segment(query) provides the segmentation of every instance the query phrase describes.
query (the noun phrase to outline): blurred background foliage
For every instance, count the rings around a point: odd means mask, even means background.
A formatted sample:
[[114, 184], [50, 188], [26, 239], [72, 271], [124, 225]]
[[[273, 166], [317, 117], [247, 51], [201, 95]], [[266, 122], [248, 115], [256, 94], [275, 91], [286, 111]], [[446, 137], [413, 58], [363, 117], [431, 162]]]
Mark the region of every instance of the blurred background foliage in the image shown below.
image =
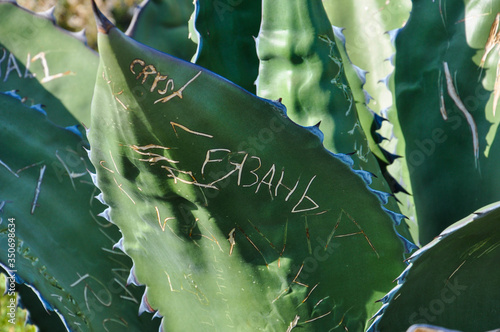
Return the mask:
[[[96, 39], [97, 35], [94, 17], [92, 10], [91, 2], [87, 0], [17, 0], [19, 5], [36, 12], [41, 12], [49, 10], [55, 6], [54, 16], [58, 25], [70, 31], [80, 31], [85, 28], [89, 46], [96, 49]], [[123, 31], [127, 28], [132, 17], [135, 6], [142, 2], [141, 0], [96, 0], [97, 4], [103, 13], [116, 25]]]
[[[89, 46], [95, 49], [97, 44], [96, 35], [97, 35], [95, 22], [90, 1], [86, 0], [16, 0], [20, 5], [35, 12], [42, 12], [51, 10], [55, 5], [54, 16], [58, 25], [69, 31], [80, 31], [85, 28]], [[126, 29], [132, 17], [135, 6], [141, 2], [141, 0], [96, 0], [96, 2], [104, 13], [118, 26], [123, 30]], [[17, 307], [15, 325], [8, 322], [7, 307], [10, 297], [6, 295], [0, 297], [0, 331], [5, 332], [32, 332], [37, 331], [36, 327], [31, 325], [24, 325], [27, 318], [27, 311]], [[6, 278], [4, 274], [0, 274], [0, 294], [5, 294], [6, 288], [5, 289]]]

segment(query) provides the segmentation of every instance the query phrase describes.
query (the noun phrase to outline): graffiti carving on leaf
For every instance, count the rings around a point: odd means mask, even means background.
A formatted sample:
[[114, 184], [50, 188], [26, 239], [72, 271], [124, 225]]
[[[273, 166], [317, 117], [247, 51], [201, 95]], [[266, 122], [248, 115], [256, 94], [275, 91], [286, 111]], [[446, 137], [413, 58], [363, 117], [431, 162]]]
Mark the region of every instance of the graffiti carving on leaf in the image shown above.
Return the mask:
[[[139, 80], [142, 76], [141, 84], [145, 84], [147, 80], [149, 75], [154, 75], [154, 79], [149, 92], [156, 92], [160, 95], [164, 95], [170, 91], [171, 93], [164, 97], [158, 99], [153, 103], [155, 104], [160, 102], [165, 103], [175, 97], [183, 98], [182, 94], [185, 88], [194, 81], [197, 77], [201, 75], [201, 70], [192, 78], [179, 89], [175, 92], [175, 83], [173, 78], [171, 78], [167, 75], [163, 75], [151, 64], [146, 65], [145, 61], [140, 59], [134, 59], [130, 65], [130, 70], [132, 73], [137, 75], [135, 80]], [[139, 66], [143, 69], [136, 73], [136, 67]]]

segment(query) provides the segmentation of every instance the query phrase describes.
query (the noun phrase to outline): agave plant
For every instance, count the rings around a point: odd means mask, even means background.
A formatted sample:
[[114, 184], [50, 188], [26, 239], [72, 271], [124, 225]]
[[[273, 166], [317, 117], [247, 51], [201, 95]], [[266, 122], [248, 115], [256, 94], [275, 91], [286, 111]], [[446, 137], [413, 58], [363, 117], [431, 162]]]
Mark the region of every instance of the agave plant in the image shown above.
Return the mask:
[[58, 27], [52, 17], [29, 12], [11, 1], [0, 2], [0, 91], [0, 157], [2, 242], [16, 249], [1, 252], [2, 269], [17, 283], [23, 305], [31, 311], [31, 321], [43, 330], [94, 331], [294, 331], [411, 331], [421, 329], [483, 331], [499, 328], [500, 189], [497, 103], [500, 96], [498, 42], [499, 3], [417, 1], [395, 4], [384, 1], [341, 3], [332, 1], [232, 0], [148, 0], [139, 6], [125, 34], [115, 27], [93, 3], [98, 29], [98, 54], [87, 48], [81, 38]]

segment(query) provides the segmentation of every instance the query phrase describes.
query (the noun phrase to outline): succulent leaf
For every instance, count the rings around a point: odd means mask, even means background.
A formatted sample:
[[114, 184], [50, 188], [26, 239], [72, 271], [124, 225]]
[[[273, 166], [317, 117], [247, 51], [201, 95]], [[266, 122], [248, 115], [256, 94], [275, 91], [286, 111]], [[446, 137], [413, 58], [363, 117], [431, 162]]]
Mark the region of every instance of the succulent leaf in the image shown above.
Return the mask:
[[459, 331], [488, 331], [500, 327], [500, 317], [497, 312], [500, 305], [500, 294], [497, 286], [500, 282], [500, 273], [498, 265], [500, 258], [500, 234], [498, 230], [500, 223], [500, 203], [496, 202], [482, 209], [445, 229], [437, 238], [413, 254], [409, 259], [409, 269], [398, 281], [398, 285], [382, 299], [387, 306], [377, 324], [373, 325], [370, 331], [403, 331], [415, 324], [432, 324]]
[[[345, 39], [341, 29], [332, 27], [321, 2], [298, 1], [292, 6], [288, 1], [266, 0], [263, 4], [263, 21], [258, 39], [257, 48], [260, 64], [257, 88], [257, 95], [271, 99], [280, 99], [287, 108], [287, 114], [294, 121], [304, 126], [311, 126], [320, 122], [319, 128], [326, 148], [337, 153], [353, 153], [354, 167], [374, 174], [372, 188], [384, 192], [391, 192], [377, 161], [371, 150], [358, 116], [362, 113], [366, 113], [372, 124], [375, 118], [365, 106], [363, 84], [366, 73], [352, 65], [345, 51]], [[391, 198], [388, 202], [387, 208], [399, 212], [399, 208], [395, 200]], [[403, 223], [397, 230], [410, 239], [407, 225]]]
[[[392, 98], [390, 88], [385, 84], [393, 69], [392, 64], [388, 61], [395, 51], [387, 31], [401, 27], [408, 17], [411, 6], [410, 1], [388, 2], [384, 0], [380, 0], [369, 2], [358, 0], [342, 3], [330, 0], [324, 0], [323, 4], [330, 20], [337, 30], [341, 30], [345, 40], [345, 46], [347, 55], [346, 62], [352, 61], [362, 85], [362, 89], [353, 89], [355, 99], [358, 104], [358, 115], [369, 142], [370, 150], [382, 161], [387, 164], [391, 162], [379, 145], [383, 138], [392, 139], [389, 124], [381, 130], [382, 124], [379, 120], [381, 116], [385, 119], [388, 115], [385, 111], [392, 106]], [[353, 85], [357, 82], [350, 73], [346, 71], [349, 83]], [[388, 141], [384, 146], [390, 145]], [[386, 148], [392, 149], [392, 145]]]
[[[97, 170], [97, 184], [103, 193], [102, 197], [109, 206], [108, 216], [122, 230], [124, 240], [119, 244], [135, 263], [129, 281], [147, 285], [142, 308], [147, 311], [158, 308], [164, 329], [223, 331], [237, 327], [243, 330], [284, 330], [299, 326], [306, 331], [325, 330], [337, 327], [359, 330], [366, 328], [368, 318], [380, 308], [375, 299], [402, 270], [404, 246], [394, 228], [395, 222], [382, 208], [379, 199], [350, 167], [347, 155], [334, 155], [325, 149], [313, 128], [302, 127], [289, 120], [281, 103], [259, 98], [205, 69], [144, 47], [107, 24], [98, 38], [101, 60], [92, 107], [91, 159]], [[230, 312], [245, 312], [241, 316]]]
[[[347, 153], [356, 152], [360, 158], [365, 158], [364, 154], [369, 153], [367, 149], [361, 151], [366, 139], [358, 134], [361, 130], [357, 117], [351, 88], [345, 77], [344, 66], [336, 43], [336, 39], [321, 2], [299, 1], [292, 7], [285, 1], [267, 1], [263, 2], [263, 20], [258, 39], [257, 48], [260, 63], [257, 94], [262, 97], [275, 100], [280, 99], [287, 108], [287, 116], [304, 126], [311, 126], [321, 122], [321, 128], [325, 135], [325, 146], [335, 152]], [[359, 162], [355, 159], [355, 166]]]
[[[137, 313], [140, 297], [136, 293], [141, 290], [125, 286], [127, 274], [130, 267], [130, 259], [124, 255], [111, 250], [113, 243], [121, 237], [117, 228], [96, 216], [103, 206], [93, 199], [95, 189], [86, 170], [92, 167], [83, 148], [84, 144], [81, 137], [70, 130], [54, 124], [38, 111], [25, 105], [19, 100], [8, 95], [0, 94], [0, 181], [2, 185], [0, 192], [2, 211], [0, 227], [0, 240], [3, 248], [12, 248], [0, 251], [0, 263], [18, 283], [25, 284], [35, 291], [46, 310], [63, 317], [68, 330], [100, 331], [105, 330], [122, 331], [124, 324], [135, 330], [146, 331], [157, 328], [157, 322], [150, 322], [148, 317], [138, 318]], [[29, 308], [31, 304], [23, 302]], [[11, 254], [16, 254], [13, 261]]]

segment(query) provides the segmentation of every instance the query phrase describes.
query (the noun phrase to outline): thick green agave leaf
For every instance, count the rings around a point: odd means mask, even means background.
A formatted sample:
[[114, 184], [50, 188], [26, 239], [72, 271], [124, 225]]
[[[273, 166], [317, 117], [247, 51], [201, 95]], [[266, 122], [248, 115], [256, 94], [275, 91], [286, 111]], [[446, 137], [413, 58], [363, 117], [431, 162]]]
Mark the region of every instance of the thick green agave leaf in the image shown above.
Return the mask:
[[189, 37], [188, 22], [194, 9], [193, 0], [144, 0], [136, 9], [134, 16], [126, 34], [138, 41], [158, 50], [180, 58], [186, 60], [190, 60], [196, 52], [196, 44]]
[[76, 121], [90, 125], [90, 116], [89, 100], [91, 100], [98, 62], [97, 54], [86, 46], [83, 40], [85, 34], [71, 33], [58, 27], [52, 19], [40, 14], [33, 13], [18, 6], [15, 2], [0, 0], [0, 56], [0, 91], [16, 90], [32, 104], [42, 99], [47, 110], [49, 118], [55, 123], [64, 126], [74, 125]]
[[407, 20], [411, 9], [411, 0], [389, 2], [385, 0], [366, 1], [356, 0], [341, 3], [333, 0], [324, 0], [323, 3], [331, 23], [337, 27], [341, 27], [346, 40], [346, 46], [349, 57], [354, 64], [366, 72], [365, 79], [363, 87], [369, 95], [368, 106], [378, 114], [386, 117], [385, 110], [392, 106], [392, 97], [391, 92], [384, 83], [387, 77], [392, 73], [394, 68], [390, 60], [394, 55], [395, 50], [391, 41], [390, 31], [402, 27]]
[[0, 181], [2, 185], [0, 192], [1, 217], [0, 230], [0, 240], [3, 249], [0, 253], [0, 263], [18, 283], [25, 284], [36, 292], [46, 309], [59, 316], [69, 331], [122, 331], [126, 327], [133, 331], [146, 331], [157, 328], [158, 322], [151, 322], [149, 317], [138, 318], [137, 312], [140, 302], [139, 289], [126, 287], [128, 272], [131, 266], [130, 259], [118, 251], [111, 250], [114, 243], [121, 236], [117, 228], [96, 215], [103, 206], [93, 199], [96, 190], [86, 169], [91, 166], [84, 150], [82, 138], [70, 128], [63, 128], [55, 125], [35, 107], [27, 107], [18, 98], [0, 93]]
[[[496, 84], [498, 57], [498, 51], [489, 52], [483, 70], [479, 67], [495, 16], [500, 10], [500, 2], [475, 2], [414, 1], [410, 20], [396, 37], [396, 60], [395, 87], [398, 116], [405, 143], [405, 153], [414, 198], [422, 243], [428, 242], [449, 224], [471, 213], [482, 206], [500, 200], [500, 139], [498, 133], [500, 115], [492, 108], [495, 104], [493, 90], [500, 91]], [[422, 33], [423, 27], [431, 33]]]
[[[354, 65], [359, 68], [362, 75], [362, 91], [354, 94], [354, 98], [358, 105], [358, 115], [368, 140], [370, 149], [378, 159], [383, 174], [400, 204], [401, 212], [409, 218], [408, 224], [410, 227], [413, 239], [418, 242], [418, 229], [415, 217], [415, 210], [412, 196], [407, 194], [411, 189], [411, 184], [408, 177], [403, 175], [403, 168], [406, 164], [396, 157], [404, 155], [404, 142], [398, 142], [398, 135], [400, 131], [396, 108], [393, 101], [394, 86], [393, 82], [394, 74], [393, 60], [395, 53], [394, 39], [395, 32], [405, 24], [409, 16], [411, 5], [411, 0], [392, 2], [381, 0], [368, 2], [360, 0], [355, 0], [343, 3], [331, 0], [324, 0], [323, 4], [330, 20], [334, 26], [339, 27], [345, 37], [347, 53]], [[351, 86], [356, 85], [356, 76], [351, 74], [346, 67], [346, 74]], [[353, 88], [353, 93], [360, 90]]]
[[254, 38], [258, 35], [261, 19], [261, 2], [253, 0], [196, 0], [195, 8], [194, 26], [198, 35], [198, 49], [194, 59], [195, 63], [220, 75], [251, 92], [255, 93], [255, 83], [258, 73], [259, 62], [256, 51]]
[[357, 117], [352, 91], [345, 77], [342, 60], [337, 47], [334, 33], [321, 2], [304, 0], [296, 1], [292, 7], [288, 1], [267, 1], [263, 2], [263, 20], [257, 43], [258, 56], [261, 62], [257, 84], [257, 94], [262, 97], [276, 100], [280, 98], [287, 109], [287, 116], [304, 126], [313, 126], [321, 122], [321, 130], [325, 133], [324, 143], [326, 147], [335, 152], [349, 153], [356, 152], [360, 158], [365, 158], [369, 151]]
[[[391, 192], [383, 177], [376, 159], [372, 153], [358, 117], [359, 113], [367, 113], [373, 123], [373, 116], [364, 105], [364, 96], [362, 85], [365, 73], [352, 65], [345, 52], [344, 45], [345, 40], [340, 29], [332, 28], [321, 1], [312, 2], [305, 0], [297, 1], [291, 6], [288, 1], [266, 0], [263, 4], [263, 21], [257, 42], [258, 55], [261, 62], [257, 84], [257, 94], [262, 97], [276, 100], [280, 98], [287, 109], [287, 115], [293, 120], [304, 126], [310, 126], [312, 130], [321, 131], [324, 136], [324, 144], [327, 149], [340, 153], [354, 153], [354, 167], [368, 171], [376, 175], [371, 188], [384, 192]], [[390, 197], [387, 208], [399, 212], [396, 201]], [[407, 226], [404, 222], [399, 231], [409, 238]], [[355, 95], [363, 99], [363, 102], [356, 103]], [[349, 75], [351, 80], [346, 80]]]
[[[392, 105], [392, 95], [387, 84], [390, 76], [394, 68], [391, 62], [395, 50], [391, 41], [390, 31], [401, 27], [408, 18], [412, 3], [408, 0], [395, 2], [388, 2], [384, 0], [380, 0], [369, 2], [358, 0], [341, 3], [331, 0], [325, 0], [323, 3], [331, 23], [341, 31], [346, 41], [346, 47], [349, 58], [362, 74], [363, 93], [354, 95], [356, 102], [368, 105], [369, 112], [358, 112], [359, 117], [370, 143], [370, 148], [377, 157], [387, 163], [391, 162], [391, 158], [377, 148], [384, 138], [390, 140], [392, 135], [386, 128], [381, 132], [382, 121], [377, 115], [387, 118], [389, 116], [388, 111]], [[385, 126], [388, 130], [391, 126]]]
[[500, 201], [485, 207], [447, 228], [434, 240], [413, 254], [409, 261], [409, 266], [398, 279], [398, 285], [382, 299], [384, 306], [371, 329], [371, 331], [404, 331], [413, 324], [431, 324], [465, 332], [471, 331], [488, 331], [500, 328], [500, 267], [498, 263], [500, 259]]
[[403, 269], [403, 245], [412, 246], [394, 231], [394, 223], [401, 223], [402, 216], [380, 207], [387, 197], [366, 187], [371, 177], [368, 172], [351, 170], [352, 160], [346, 155], [334, 155], [323, 147], [317, 130], [302, 127], [289, 120], [282, 104], [259, 98], [205, 69], [147, 48], [128, 38], [98, 13], [101, 23], [99, 41], [101, 60], [92, 107], [92, 125], [89, 134], [92, 161], [97, 170], [97, 183], [109, 208], [104, 214], [121, 228], [123, 238], [120, 245], [135, 263], [129, 280], [148, 286], [143, 301], [143, 310], [158, 310], [163, 317], [163, 330], [230, 331], [283, 331], [298, 327], [305, 331], [324, 331], [337, 328], [359, 331], [366, 327], [368, 318], [380, 307], [374, 302]]
[[[10, 302], [16, 300], [14, 291], [10, 290], [10, 283], [3, 271], [0, 268], [1, 273], [0, 274], [0, 293], [4, 296], [0, 296], [0, 302], [1, 306], [0, 313], [2, 317], [0, 320], [0, 326], [3, 327], [9, 326], [10, 332], [34, 332], [38, 331], [36, 326], [29, 322], [31, 312], [29, 312], [18, 305], [16, 309], [15, 302]], [[19, 286], [14, 283], [12, 287]], [[60, 324], [60, 320], [58, 319]]]

